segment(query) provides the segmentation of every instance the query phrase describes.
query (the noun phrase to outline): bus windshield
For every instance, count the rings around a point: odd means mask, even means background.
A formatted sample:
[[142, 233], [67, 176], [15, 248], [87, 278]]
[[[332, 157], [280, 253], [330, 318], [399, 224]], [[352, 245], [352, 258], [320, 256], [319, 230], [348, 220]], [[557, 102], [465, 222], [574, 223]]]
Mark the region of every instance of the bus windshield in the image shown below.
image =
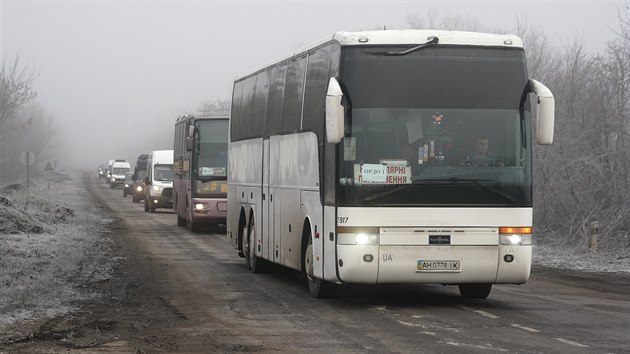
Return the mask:
[[[529, 101], [520, 109], [527, 82], [523, 50], [471, 47], [430, 47], [402, 56], [374, 56], [375, 47], [345, 48], [342, 76], [350, 111], [346, 118], [344, 140], [339, 144], [338, 203], [342, 205], [393, 206], [531, 206], [531, 154]], [[400, 51], [407, 49], [394, 47], [387, 50]]]
[[196, 139], [194, 161], [196, 167], [195, 172], [195, 176], [199, 179], [227, 179], [227, 151], [228, 121], [226, 118], [221, 120], [200, 120], [196, 122]]

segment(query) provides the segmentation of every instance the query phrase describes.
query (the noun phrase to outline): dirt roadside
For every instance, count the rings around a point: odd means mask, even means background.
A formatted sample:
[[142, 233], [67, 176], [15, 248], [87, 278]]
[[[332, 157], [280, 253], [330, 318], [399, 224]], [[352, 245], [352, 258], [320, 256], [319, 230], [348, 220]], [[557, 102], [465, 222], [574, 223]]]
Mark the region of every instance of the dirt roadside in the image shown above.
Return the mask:
[[[94, 299], [78, 303], [79, 310], [66, 315], [25, 323], [20, 323], [7, 328], [7, 333], [0, 342], [0, 352], [65, 352], [70, 351], [89, 352], [93, 351], [130, 352], [150, 352], [177, 351], [176, 341], [167, 329], [177, 327], [179, 323], [185, 320], [173, 307], [160, 296], [161, 290], [156, 281], [160, 275], [156, 271], [156, 266], [129, 235], [125, 224], [122, 220], [114, 218], [108, 229], [112, 231], [103, 237], [111, 237], [111, 252], [123, 260], [111, 279], [99, 282], [84, 283], [79, 285], [83, 290], [102, 295]], [[92, 193], [93, 202], [106, 216], [114, 213]], [[89, 178], [84, 174], [82, 178]]]

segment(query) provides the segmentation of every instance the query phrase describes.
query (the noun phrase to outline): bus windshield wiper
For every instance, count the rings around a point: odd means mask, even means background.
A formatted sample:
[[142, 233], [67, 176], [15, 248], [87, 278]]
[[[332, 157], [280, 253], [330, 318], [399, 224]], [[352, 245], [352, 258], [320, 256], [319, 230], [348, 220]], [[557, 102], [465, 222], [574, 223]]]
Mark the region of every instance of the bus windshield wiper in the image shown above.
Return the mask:
[[514, 202], [519, 201], [515, 197], [509, 194], [495, 188], [487, 185], [481, 182], [489, 182], [494, 180], [473, 179], [469, 179], [454, 177], [444, 179], [423, 179], [418, 181], [427, 182], [449, 182], [453, 183], [462, 182], [469, 182], [473, 183], [473, 184], [502, 197], [510, 202]]
[[225, 176], [201, 176], [195, 175], [194, 179], [204, 182], [213, 181], [227, 180], [227, 177]]
[[398, 187], [388, 190], [377, 193], [374, 194], [365, 198], [364, 201], [372, 201], [386, 196], [399, 191], [406, 188], [410, 186], [421, 184], [425, 185], [429, 185], [433, 184], [432, 181], [421, 180], [421, 181], [416, 182], [415, 180], [413, 183], [400, 185]]
[[366, 54], [376, 55], [391, 56], [403, 56], [424, 48], [432, 46], [438, 43], [439, 41], [438, 37], [432, 36], [428, 42], [419, 45], [411, 48], [404, 51], [388, 51], [370, 52], [366, 52]]

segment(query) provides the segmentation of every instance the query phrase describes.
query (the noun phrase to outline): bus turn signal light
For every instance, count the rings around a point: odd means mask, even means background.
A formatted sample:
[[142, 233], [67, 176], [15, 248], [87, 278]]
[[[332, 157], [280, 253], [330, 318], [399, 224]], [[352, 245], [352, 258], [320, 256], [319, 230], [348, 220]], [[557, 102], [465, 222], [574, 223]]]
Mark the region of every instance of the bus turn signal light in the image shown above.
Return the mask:
[[499, 234], [532, 234], [532, 227], [500, 227], [499, 230]]

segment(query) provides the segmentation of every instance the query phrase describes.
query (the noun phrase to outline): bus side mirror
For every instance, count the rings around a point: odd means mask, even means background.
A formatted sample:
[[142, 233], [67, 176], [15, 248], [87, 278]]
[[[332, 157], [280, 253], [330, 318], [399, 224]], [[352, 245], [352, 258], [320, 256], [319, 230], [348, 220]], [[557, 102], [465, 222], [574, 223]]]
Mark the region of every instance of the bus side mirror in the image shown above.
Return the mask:
[[546, 86], [539, 82], [532, 79], [530, 82], [530, 92], [535, 93], [537, 97], [536, 131], [535, 131], [537, 143], [547, 145], [553, 142], [554, 129], [555, 101], [552, 93]]
[[337, 80], [332, 76], [329, 81], [328, 89], [326, 99], [325, 114], [326, 112], [326, 132], [327, 142], [335, 144], [340, 142], [344, 135], [344, 108], [341, 103], [343, 95], [341, 88]]
[[186, 151], [192, 151], [193, 149], [193, 139], [189, 137], [186, 137], [185, 139]]
[[185, 139], [185, 143], [186, 151], [192, 151], [193, 149], [193, 139], [195, 130], [195, 126], [193, 125], [189, 125], [188, 128], [188, 134], [186, 138]]

